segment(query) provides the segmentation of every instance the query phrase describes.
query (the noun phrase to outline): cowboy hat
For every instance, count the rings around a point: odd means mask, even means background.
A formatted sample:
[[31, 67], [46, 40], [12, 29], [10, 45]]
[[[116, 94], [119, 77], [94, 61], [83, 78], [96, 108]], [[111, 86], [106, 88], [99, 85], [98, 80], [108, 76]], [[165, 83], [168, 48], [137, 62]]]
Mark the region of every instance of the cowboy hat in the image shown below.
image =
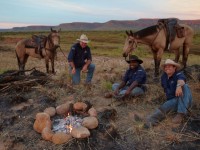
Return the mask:
[[80, 37], [80, 39], [76, 39], [79, 41], [85, 43], [89, 43], [89, 41], [86, 35], [84, 34], [83, 33]]
[[130, 59], [125, 61], [128, 63], [130, 63], [132, 61], [136, 61], [140, 64], [142, 64], [144, 62], [135, 55], [130, 55], [129, 58]]
[[171, 65], [175, 66], [178, 71], [180, 69], [180, 65], [172, 60], [171, 59], [167, 59], [164, 64], [161, 65], [161, 67], [164, 71], [164, 67], [167, 65]]

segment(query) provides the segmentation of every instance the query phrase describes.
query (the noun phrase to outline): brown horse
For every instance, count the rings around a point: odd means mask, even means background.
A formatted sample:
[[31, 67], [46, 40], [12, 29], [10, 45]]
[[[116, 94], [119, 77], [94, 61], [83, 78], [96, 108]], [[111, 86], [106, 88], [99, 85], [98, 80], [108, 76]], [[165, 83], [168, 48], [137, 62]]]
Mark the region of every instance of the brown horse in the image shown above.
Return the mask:
[[27, 41], [32, 39], [23, 39], [18, 42], [15, 48], [16, 55], [17, 57], [19, 70], [23, 73], [25, 68], [25, 65], [27, 61], [29, 56], [31, 56], [37, 58], [44, 58], [45, 60], [46, 66], [46, 70], [48, 74], [49, 72], [49, 60], [51, 61], [52, 73], [55, 73], [54, 66], [54, 59], [56, 54], [56, 50], [59, 46], [60, 42], [60, 38], [59, 34], [60, 30], [52, 30], [52, 27], [51, 29], [51, 33], [46, 37], [45, 35], [45, 41], [44, 48], [42, 48], [41, 53], [42, 54], [39, 54], [35, 53], [35, 48], [27, 48], [26, 43], [29, 42]]
[[[159, 72], [159, 68], [162, 57], [164, 51], [167, 46], [166, 42], [167, 40], [167, 31], [165, 27], [163, 26], [158, 25], [154, 25], [141, 30], [134, 33], [131, 30], [129, 34], [126, 30], [126, 33], [128, 36], [125, 41], [125, 44], [123, 50], [123, 56], [126, 57], [136, 48], [138, 43], [141, 43], [149, 46], [150, 47], [153, 54], [155, 66], [155, 71], [154, 76], [158, 78]], [[182, 45], [183, 47], [182, 58], [182, 62], [185, 69], [188, 57], [189, 49], [191, 45], [194, 33], [193, 29], [189, 26], [184, 24], [179, 25], [184, 28], [185, 36], [181, 38], [179, 38], [176, 34], [175, 38], [171, 43], [170, 50], [174, 51], [175, 55], [175, 61], [178, 62], [179, 60], [180, 55], [179, 50]]]

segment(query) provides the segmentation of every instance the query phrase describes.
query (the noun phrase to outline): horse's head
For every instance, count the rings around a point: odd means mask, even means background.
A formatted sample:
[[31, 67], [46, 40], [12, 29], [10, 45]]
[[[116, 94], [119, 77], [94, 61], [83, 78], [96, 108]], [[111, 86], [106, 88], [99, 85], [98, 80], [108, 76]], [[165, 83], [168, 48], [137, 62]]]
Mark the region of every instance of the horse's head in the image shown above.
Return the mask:
[[58, 48], [60, 45], [60, 37], [59, 33], [61, 29], [57, 30], [59, 31], [55, 30], [54, 31], [51, 27], [51, 32], [48, 37], [53, 48]]
[[126, 30], [127, 37], [125, 41], [124, 47], [123, 50], [123, 57], [127, 57], [129, 54], [130, 53], [137, 47], [137, 42], [134, 36], [132, 31], [130, 31], [130, 33], [127, 31]]

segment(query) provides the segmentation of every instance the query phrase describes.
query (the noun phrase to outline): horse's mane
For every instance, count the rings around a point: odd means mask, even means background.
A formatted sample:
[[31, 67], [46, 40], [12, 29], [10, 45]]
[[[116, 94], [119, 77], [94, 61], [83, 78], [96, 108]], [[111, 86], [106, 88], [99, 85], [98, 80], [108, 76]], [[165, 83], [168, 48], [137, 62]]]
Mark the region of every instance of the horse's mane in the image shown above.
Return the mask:
[[134, 37], [135, 36], [141, 37], [139, 38], [145, 37], [149, 35], [151, 35], [157, 32], [157, 29], [158, 25], [155, 25], [148, 27], [138, 31], [134, 33]]

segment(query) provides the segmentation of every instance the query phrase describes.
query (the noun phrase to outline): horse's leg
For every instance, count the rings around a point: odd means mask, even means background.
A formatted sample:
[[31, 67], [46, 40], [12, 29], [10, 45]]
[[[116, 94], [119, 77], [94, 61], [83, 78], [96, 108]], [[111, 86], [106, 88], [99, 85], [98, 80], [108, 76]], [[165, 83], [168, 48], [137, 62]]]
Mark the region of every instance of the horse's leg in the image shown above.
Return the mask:
[[20, 59], [20, 57], [18, 63], [20, 74], [23, 75], [25, 74], [24, 69], [25, 71], [25, 65], [29, 56], [25, 54], [23, 58]]
[[156, 79], [159, 75], [159, 70], [161, 59], [163, 54], [163, 50], [161, 49], [155, 52], [154, 50], [153, 53], [154, 60], [155, 66], [155, 71], [154, 76]]
[[185, 69], [187, 65], [187, 61], [189, 52], [189, 47], [186, 43], [185, 45], [184, 43], [183, 48], [182, 61], [184, 68]]
[[52, 73], [55, 73], [54, 66], [54, 58], [52, 58], [51, 61]]
[[49, 58], [47, 58], [49, 57], [45, 58], [46, 68], [46, 72], [49, 73]]
[[178, 48], [177, 50], [174, 50], [175, 56], [175, 60], [174, 61], [178, 63], [180, 57], [180, 53]]

